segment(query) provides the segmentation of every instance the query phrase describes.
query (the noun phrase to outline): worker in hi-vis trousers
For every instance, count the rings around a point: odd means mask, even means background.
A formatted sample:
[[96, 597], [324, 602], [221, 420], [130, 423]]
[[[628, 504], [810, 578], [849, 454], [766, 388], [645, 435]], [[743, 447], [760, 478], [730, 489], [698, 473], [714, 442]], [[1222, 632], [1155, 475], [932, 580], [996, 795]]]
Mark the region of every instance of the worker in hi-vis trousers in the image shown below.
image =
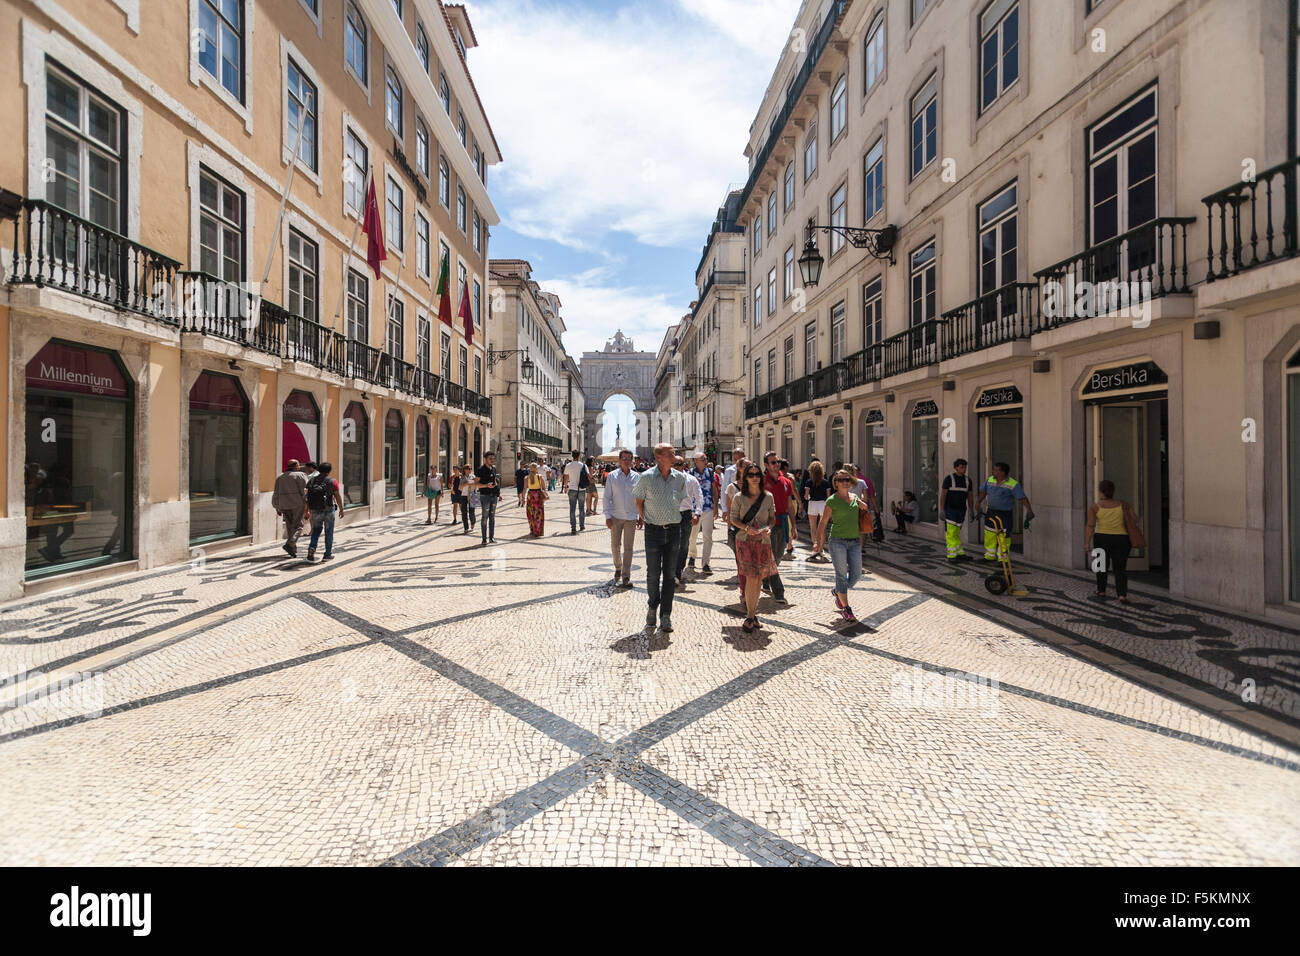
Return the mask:
[[944, 522], [947, 560], [951, 562], [969, 559], [964, 551], [961, 535], [962, 528], [970, 501], [970, 495], [973, 489], [971, 481], [967, 474], [968, 462], [959, 458], [953, 463], [954, 472], [943, 480], [939, 498], [939, 509]]
[[1004, 462], [994, 463], [993, 474], [980, 487], [979, 506], [984, 506], [987, 499], [986, 517], [984, 531], [985, 559], [989, 561], [1000, 560], [998, 537], [989, 522], [993, 517], [1000, 519], [1007, 536], [1004, 541], [1009, 541], [1016, 502], [1023, 501], [1026, 522], [1035, 516], [1022, 484], [1009, 476], [1010, 466]]

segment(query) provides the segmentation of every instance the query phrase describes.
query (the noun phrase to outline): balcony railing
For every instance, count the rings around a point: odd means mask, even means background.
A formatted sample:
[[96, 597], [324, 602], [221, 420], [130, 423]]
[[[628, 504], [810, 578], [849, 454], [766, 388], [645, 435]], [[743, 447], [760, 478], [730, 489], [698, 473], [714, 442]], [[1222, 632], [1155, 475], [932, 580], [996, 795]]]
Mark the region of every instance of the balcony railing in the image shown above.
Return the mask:
[[840, 392], [845, 388], [846, 370], [844, 362], [840, 361], [818, 370], [813, 377], [813, 398], [823, 398]]
[[562, 447], [560, 438], [556, 436], [552, 436], [534, 428], [524, 427], [523, 430], [524, 441], [548, 446], [558, 448]]
[[1238, 183], [1202, 199], [1207, 208], [1208, 248], [1207, 282], [1231, 276], [1252, 267], [1297, 255], [1297, 170], [1300, 158], [1293, 158], [1258, 174], [1253, 181]]
[[889, 377], [933, 365], [939, 361], [942, 353], [942, 344], [946, 339], [946, 324], [940, 319], [931, 319], [883, 340], [883, 376]]
[[286, 326], [292, 317], [281, 307], [269, 301], [252, 297], [237, 283], [229, 282], [202, 272], [178, 271], [176, 277], [174, 314], [178, 319], [182, 332], [213, 336], [275, 355], [282, 355]]
[[1026, 282], [1011, 282], [942, 315], [948, 326], [943, 354], [946, 359], [1020, 339], [1028, 338], [1032, 331], [1038, 304], [1039, 284]]
[[1041, 309], [1033, 327], [1035, 332], [1055, 328], [1073, 321], [1104, 314], [1140, 301], [1189, 292], [1186, 240], [1187, 227], [1196, 221], [1194, 217], [1162, 217], [1154, 220], [1091, 247], [1035, 274], [1041, 283]]
[[57, 288], [115, 308], [151, 315], [169, 324], [176, 324], [168, 304], [174, 278], [181, 264], [117, 233], [40, 200], [25, 199], [15, 220], [9, 282]]
[[843, 389], [848, 389], [884, 378], [884, 352], [883, 343], [874, 343], [866, 348], [849, 356], [844, 363], [845, 368]]
[[733, 270], [727, 271], [715, 270], [709, 274], [701, 290], [692, 314], [692, 320], [700, 309], [710, 290], [715, 284], [724, 285], [743, 285], [746, 281], [746, 272]]

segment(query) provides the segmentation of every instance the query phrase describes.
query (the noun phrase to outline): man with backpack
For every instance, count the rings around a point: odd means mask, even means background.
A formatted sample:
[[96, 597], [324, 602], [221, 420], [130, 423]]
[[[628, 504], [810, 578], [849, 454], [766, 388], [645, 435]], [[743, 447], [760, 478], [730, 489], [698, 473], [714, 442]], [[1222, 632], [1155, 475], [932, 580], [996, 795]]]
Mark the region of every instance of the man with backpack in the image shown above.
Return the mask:
[[495, 515], [500, 493], [500, 476], [495, 467], [496, 457], [494, 452], [488, 451], [483, 455], [483, 463], [476, 471], [476, 482], [481, 508], [481, 526], [482, 544], [495, 543]]
[[303, 530], [303, 517], [306, 506], [305, 492], [307, 479], [300, 469], [300, 463], [295, 459], [290, 459], [286, 465], [286, 470], [276, 478], [273, 489], [272, 506], [285, 523], [285, 542], [282, 549], [292, 557], [297, 557], [297, 542]]
[[329, 476], [333, 466], [328, 462], [321, 462], [318, 471], [309, 481], [306, 488], [306, 503], [311, 516], [311, 535], [307, 557], [309, 561], [314, 561], [318, 542], [323, 530], [325, 541], [325, 551], [322, 560], [332, 560], [333, 538], [335, 515], [343, 513], [344, 505], [337, 481]]
[[719, 511], [720, 488], [717, 473], [710, 467], [704, 451], [697, 451], [694, 456], [694, 466], [689, 473], [699, 484], [704, 504], [697, 523], [690, 532], [689, 551], [689, 568], [695, 570], [697, 532], [703, 532], [702, 554], [702, 575], [712, 574], [709, 564], [713, 542], [714, 524]]
[[968, 461], [960, 458], [954, 461], [953, 472], [943, 480], [939, 498], [939, 510], [944, 520], [946, 545], [946, 559], [952, 563], [968, 559], [960, 536], [970, 502], [970, 496], [974, 490], [971, 481], [967, 475]]
[[585, 518], [586, 514], [585, 501], [590, 480], [590, 475], [585, 465], [580, 459], [580, 452], [575, 449], [569, 462], [565, 464], [563, 471], [563, 490], [569, 494], [571, 533], [576, 535], [580, 530], [585, 531]]

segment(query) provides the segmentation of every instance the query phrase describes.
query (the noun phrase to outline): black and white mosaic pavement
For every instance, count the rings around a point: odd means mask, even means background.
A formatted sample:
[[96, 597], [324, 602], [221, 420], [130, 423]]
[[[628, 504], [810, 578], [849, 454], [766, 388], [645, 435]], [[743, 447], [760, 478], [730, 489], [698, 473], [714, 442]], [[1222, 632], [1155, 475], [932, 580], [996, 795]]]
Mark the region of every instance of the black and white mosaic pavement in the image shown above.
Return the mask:
[[[1027, 599], [991, 599], [974, 569], [948, 567], [931, 543], [910, 539], [867, 551], [870, 574], [853, 594], [860, 624], [847, 627], [833, 611], [830, 566], [800, 560], [782, 565], [792, 606], [778, 609], [765, 597], [757, 635], [740, 629], [733, 563], [719, 536], [711, 576], [694, 579], [678, 597], [672, 634], [646, 631], [643, 561], [633, 590], [614, 589], [603, 521], [570, 536], [558, 502], [545, 539], [528, 539], [522, 512], [507, 501], [499, 516], [496, 546], [409, 514], [340, 532], [337, 561], [312, 567], [271, 548], [153, 572], [0, 608], [0, 817], [0, 862], [14, 864], [767, 865], [942, 864], [1252, 864], [1300, 862], [1300, 786], [1294, 633], [1142, 594], [1129, 615], [1087, 602], [1083, 577], [1026, 568]], [[1242, 699], [1249, 678], [1257, 699]]]

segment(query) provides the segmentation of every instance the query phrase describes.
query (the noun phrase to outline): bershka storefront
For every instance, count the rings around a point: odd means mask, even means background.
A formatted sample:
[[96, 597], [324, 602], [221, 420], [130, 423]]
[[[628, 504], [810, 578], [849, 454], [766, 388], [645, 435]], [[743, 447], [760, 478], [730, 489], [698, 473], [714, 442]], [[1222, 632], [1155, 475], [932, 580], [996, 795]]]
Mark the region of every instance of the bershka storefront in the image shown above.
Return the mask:
[[1149, 572], [1148, 583], [1169, 586], [1169, 525], [1170, 517], [1168, 376], [1154, 361], [1139, 359], [1095, 368], [1085, 378], [1079, 393], [1084, 406], [1088, 453], [1085, 457], [1088, 501], [1094, 500], [1098, 483], [1105, 478], [1115, 482], [1115, 498], [1128, 501], [1137, 512], [1149, 546], [1134, 550], [1128, 562], [1131, 571]]
[[26, 531], [25, 577], [30, 580], [56, 573], [79, 570], [132, 558], [132, 486], [134, 389], [118, 354], [107, 350], [52, 339], [27, 363], [24, 480]]

